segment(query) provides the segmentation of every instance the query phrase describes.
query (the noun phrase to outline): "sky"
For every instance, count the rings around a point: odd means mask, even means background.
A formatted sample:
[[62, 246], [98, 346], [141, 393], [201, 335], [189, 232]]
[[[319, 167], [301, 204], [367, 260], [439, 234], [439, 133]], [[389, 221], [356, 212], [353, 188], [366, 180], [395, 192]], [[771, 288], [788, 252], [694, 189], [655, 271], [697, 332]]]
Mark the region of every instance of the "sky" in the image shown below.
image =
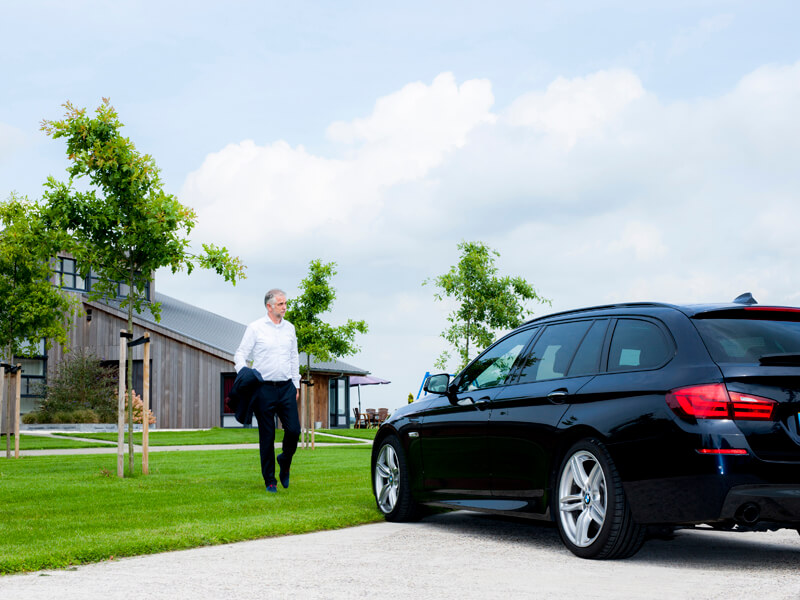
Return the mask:
[[430, 281], [458, 262], [460, 241], [482, 241], [497, 251], [498, 274], [525, 277], [551, 305], [529, 304], [532, 315], [615, 302], [642, 301], [685, 303], [728, 301], [748, 290], [760, 303], [799, 306], [800, 136], [800, 4], [792, 1], [522, 1], [289, 2], [232, 0], [228, 2], [4, 0], [0, 14], [0, 200], [14, 192], [39, 199], [47, 176], [66, 180], [65, 146], [40, 132], [40, 120], [61, 118], [65, 101], [93, 110], [108, 96], [138, 151], [152, 155], [162, 172], [165, 190], [198, 212], [192, 242], [222, 244], [247, 265], [247, 278], [234, 287], [211, 273], [156, 274], [156, 290], [245, 324], [263, 316], [263, 292], [279, 286], [294, 297], [312, 259], [337, 263], [336, 302], [327, 322], [365, 319], [370, 332], [358, 338], [359, 353], [342, 359], [393, 383], [362, 389], [362, 405], [394, 408], [405, 403], [447, 345], [440, 337], [454, 304], [436, 301]]

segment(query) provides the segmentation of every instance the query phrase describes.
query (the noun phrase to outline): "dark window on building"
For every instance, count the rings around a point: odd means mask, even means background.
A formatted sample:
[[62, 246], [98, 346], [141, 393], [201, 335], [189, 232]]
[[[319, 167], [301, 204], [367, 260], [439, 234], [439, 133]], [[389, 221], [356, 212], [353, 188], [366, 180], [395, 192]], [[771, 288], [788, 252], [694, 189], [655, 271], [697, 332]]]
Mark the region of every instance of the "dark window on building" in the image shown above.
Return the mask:
[[348, 384], [349, 378], [345, 377], [334, 377], [329, 380], [328, 398], [329, 402], [329, 427], [333, 428], [342, 427], [346, 428], [350, 426], [349, 403], [349, 388]]
[[80, 275], [77, 271], [76, 260], [71, 258], [60, 257], [56, 259], [55, 270], [55, 281], [57, 286], [67, 290], [87, 291], [87, 282]]
[[654, 323], [647, 321], [635, 319], [619, 319], [615, 327], [608, 358], [608, 371], [620, 371], [653, 368], [657, 367], [664, 363], [672, 352], [672, 349], [661, 329]]
[[[129, 288], [127, 283], [118, 282], [116, 285], [116, 299], [123, 299], [127, 297]], [[93, 271], [89, 276], [89, 289], [91, 290], [101, 280]], [[150, 301], [150, 285], [149, 281], [145, 283], [144, 290], [144, 299]]]
[[47, 358], [44, 340], [42, 340], [37, 344], [36, 355], [25, 357], [15, 357], [14, 363], [22, 365], [20, 398], [21, 396], [21, 413], [26, 413], [35, 410], [42, 399], [44, 395], [44, 385], [46, 381]]

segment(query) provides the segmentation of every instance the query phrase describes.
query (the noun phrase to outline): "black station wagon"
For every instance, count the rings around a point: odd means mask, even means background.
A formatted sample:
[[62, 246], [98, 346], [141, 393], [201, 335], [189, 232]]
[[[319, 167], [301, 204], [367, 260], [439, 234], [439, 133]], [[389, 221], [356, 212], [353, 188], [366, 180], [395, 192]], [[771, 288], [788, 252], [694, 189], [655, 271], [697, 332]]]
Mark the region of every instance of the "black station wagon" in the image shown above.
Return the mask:
[[399, 521], [420, 517], [424, 505], [503, 513], [555, 521], [564, 544], [577, 556], [588, 558], [623, 558], [638, 552], [648, 530], [707, 524], [717, 529], [760, 530], [800, 527], [800, 308], [757, 305], [748, 293], [729, 304], [680, 306], [654, 303], [632, 303], [575, 310], [532, 320], [496, 342], [452, 379], [445, 373], [428, 378], [425, 397], [396, 411], [379, 430], [372, 451], [372, 482], [378, 507], [388, 520]]

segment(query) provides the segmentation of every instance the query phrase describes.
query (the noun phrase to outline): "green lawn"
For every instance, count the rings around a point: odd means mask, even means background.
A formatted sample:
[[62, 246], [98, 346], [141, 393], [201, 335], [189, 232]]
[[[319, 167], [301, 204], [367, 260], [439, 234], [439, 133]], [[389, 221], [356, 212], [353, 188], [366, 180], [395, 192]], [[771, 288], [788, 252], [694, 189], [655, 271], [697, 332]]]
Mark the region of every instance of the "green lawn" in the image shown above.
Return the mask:
[[[168, 431], [160, 432], [156, 430], [149, 433], [149, 445], [154, 446], [189, 445], [230, 444], [258, 443], [258, 428], [220, 428], [216, 427], [208, 430], [192, 431]], [[59, 434], [68, 437], [77, 437], [117, 442], [117, 433], [100, 433], [71, 433]], [[315, 440], [319, 442], [342, 443], [348, 443], [348, 441], [320, 435]], [[283, 430], [278, 429], [275, 436], [276, 442], [281, 442], [283, 438]], [[134, 444], [141, 444], [141, 433], [134, 433]], [[325, 432], [336, 433], [340, 430], [319, 430], [320, 434]], [[346, 432], [359, 430], [341, 430]]]
[[317, 430], [317, 433], [329, 433], [337, 436], [350, 437], [365, 440], [374, 440], [375, 436], [378, 432], [378, 428], [372, 428], [368, 429], [325, 429]]
[[250, 450], [169, 452], [150, 455], [151, 475], [117, 479], [115, 455], [24, 457], [18, 460], [0, 459], [0, 541], [0, 573], [40, 570], [121, 557], [266, 537], [346, 527], [381, 520], [371, 494], [369, 468], [370, 448], [354, 446], [297, 451], [292, 469], [291, 487], [267, 496], [261, 478], [258, 452]]
[[[20, 450], [61, 449], [91, 448], [108, 446], [109, 444], [85, 442], [67, 439], [62, 439], [44, 436], [27, 434], [21, 431], [20, 438]], [[6, 444], [6, 435], [0, 435], [0, 456], [5, 456]], [[10, 445], [13, 454], [14, 449], [14, 440], [12, 434]]]

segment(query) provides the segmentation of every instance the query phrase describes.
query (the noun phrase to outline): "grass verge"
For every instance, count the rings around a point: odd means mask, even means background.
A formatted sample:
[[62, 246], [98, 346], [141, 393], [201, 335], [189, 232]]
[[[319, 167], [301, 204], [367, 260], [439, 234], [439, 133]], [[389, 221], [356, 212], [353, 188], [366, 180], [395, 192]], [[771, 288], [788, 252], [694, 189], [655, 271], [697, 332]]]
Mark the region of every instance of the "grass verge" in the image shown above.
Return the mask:
[[325, 433], [344, 437], [348, 437], [363, 440], [374, 440], [379, 428], [371, 428], [369, 429], [325, 429], [317, 430], [317, 433]]
[[[258, 428], [222, 428], [216, 427], [207, 430], [191, 431], [150, 431], [149, 436], [149, 444], [153, 446], [233, 444], [258, 443]], [[59, 435], [67, 437], [75, 437], [110, 441], [117, 442], [117, 433], [96, 432], [98, 433], [64, 433]], [[316, 441], [322, 442], [349, 443], [345, 440], [319, 437]], [[281, 442], [283, 438], [283, 430], [276, 429], [275, 442]], [[134, 444], [141, 444], [142, 437], [140, 433], [134, 433]], [[328, 432], [333, 433], [340, 430], [321, 430], [316, 433]], [[125, 439], [127, 443], [127, 431]]]
[[[258, 443], [258, 428], [245, 428], [227, 429], [218, 427], [206, 430], [192, 431], [168, 431], [160, 432], [156, 430], [149, 433], [149, 442], [150, 446], [183, 445], [239, 444]], [[76, 437], [117, 442], [117, 432], [97, 432], [95, 433], [64, 433], [59, 435], [66, 437]], [[141, 444], [143, 434], [134, 432], [134, 444]], [[276, 430], [275, 442], [281, 442], [283, 438], [283, 430]], [[125, 431], [125, 439], [127, 444], [127, 430]]]
[[[20, 435], [20, 450], [72, 449], [106, 447], [108, 444], [87, 442], [37, 435], [27, 434], [23, 431]], [[6, 447], [6, 435], [0, 435], [0, 454], [5, 453]], [[10, 443], [12, 454], [14, 450], [14, 440], [12, 434]]]
[[261, 477], [258, 453], [251, 450], [169, 452], [151, 456], [151, 475], [117, 479], [115, 457], [106, 455], [29, 457], [18, 460], [0, 460], [0, 504], [4, 507], [0, 526], [0, 574], [47, 569], [137, 555], [274, 536], [348, 527], [381, 520], [371, 494], [369, 470], [370, 448], [357, 446], [298, 451], [292, 466], [291, 487], [267, 496]]

